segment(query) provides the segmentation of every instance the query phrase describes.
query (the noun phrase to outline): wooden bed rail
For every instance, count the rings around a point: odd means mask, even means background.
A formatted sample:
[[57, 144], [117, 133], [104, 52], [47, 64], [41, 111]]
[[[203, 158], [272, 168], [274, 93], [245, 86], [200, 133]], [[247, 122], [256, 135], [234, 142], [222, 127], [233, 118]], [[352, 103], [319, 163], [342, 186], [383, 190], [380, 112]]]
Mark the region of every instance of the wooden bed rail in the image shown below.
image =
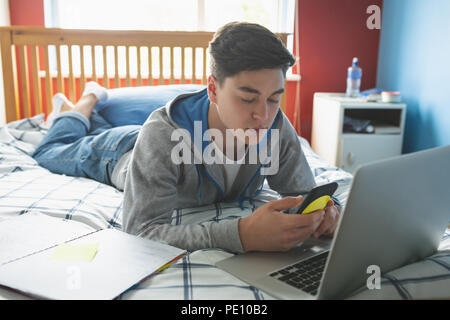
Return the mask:
[[[7, 122], [51, 111], [50, 102], [53, 95], [57, 92], [65, 92], [71, 101], [76, 101], [79, 97], [86, 81], [97, 81], [107, 88], [131, 86], [195, 83], [207, 84], [208, 62], [207, 47], [213, 36], [214, 32], [154, 31], [74, 30], [37, 27], [15, 27], [0, 27], [0, 35], [6, 114]], [[277, 34], [286, 44], [287, 34]], [[283, 94], [281, 105], [285, 111], [285, 99]]]

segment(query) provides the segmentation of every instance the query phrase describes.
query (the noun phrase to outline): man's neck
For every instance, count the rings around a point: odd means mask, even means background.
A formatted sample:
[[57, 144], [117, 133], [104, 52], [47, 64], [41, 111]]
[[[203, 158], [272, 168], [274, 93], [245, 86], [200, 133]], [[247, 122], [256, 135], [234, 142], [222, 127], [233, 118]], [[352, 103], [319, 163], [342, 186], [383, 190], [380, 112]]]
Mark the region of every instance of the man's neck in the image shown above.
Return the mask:
[[214, 141], [224, 155], [225, 155], [230, 159], [237, 161], [239, 148], [246, 148], [247, 146], [238, 141], [238, 139], [234, 136], [234, 150], [230, 148], [227, 148], [226, 139], [226, 127], [220, 119], [217, 109], [217, 107], [210, 102], [208, 110], [208, 129], [215, 129], [219, 130], [222, 134], [222, 138], [219, 142], [217, 138]]

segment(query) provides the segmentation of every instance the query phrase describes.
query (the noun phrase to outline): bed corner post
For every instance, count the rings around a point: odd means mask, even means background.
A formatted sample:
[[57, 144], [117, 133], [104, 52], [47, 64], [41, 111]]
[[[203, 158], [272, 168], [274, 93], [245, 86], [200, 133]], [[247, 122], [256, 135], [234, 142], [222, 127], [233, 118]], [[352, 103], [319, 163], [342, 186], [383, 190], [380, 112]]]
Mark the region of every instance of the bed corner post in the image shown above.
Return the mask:
[[5, 103], [6, 123], [19, 119], [20, 115], [19, 106], [16, 72], [15, 56], [13, 52], [15, 51], [13, 47], [12, 38], [13, 29], [8, 27], [0, 28], [0, 36], [2, 64], [3, 80]]

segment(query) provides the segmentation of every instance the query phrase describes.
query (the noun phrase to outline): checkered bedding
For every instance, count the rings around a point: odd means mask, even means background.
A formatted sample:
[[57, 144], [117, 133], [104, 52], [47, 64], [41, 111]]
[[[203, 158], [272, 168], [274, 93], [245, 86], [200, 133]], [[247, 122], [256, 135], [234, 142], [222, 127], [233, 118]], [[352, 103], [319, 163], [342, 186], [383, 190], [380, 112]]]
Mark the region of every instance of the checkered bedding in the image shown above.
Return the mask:
[[[0, 221], [32, 212], [38, 212], [57, 219], [64, 219], [74, 223], [81, 223], [93, 230], [107, 228], [121, 228], [123, 196], [121, 192], [110, 186], [99, 183], [90, 179], [54, 174], [39, 166], [30, 155], [47, 131], [43, 126], [44, 114], [30, 118], [12, 122], [0, 128]], [[148, 278], [122, 294], [118, 299], [273, 299], [269, 295], [245, 283], [214, 266], [216, 262], [233, 255], [218, 248], [194, 251], [169, 268]], [[393, 271], [383, 276], [380, 290], [370, 290], [363, 288], [354, 294], [351, 299], [371, 299], [450, 298], [450, 229], [446, 233], [443, 237], [439, 252], [425, 260]], [[256, 200], [245, 202], [243, 211], [237, 203], [221, 203], [195, 208], [174, 210], [172, 224], [184, 224], [246, 216], [255, 209], [268, 201], [278, 198], [278, 194], [266, 185]], [[344, 171], [329, 165], [312, 151], [306, 140], [299, 138], [318, 184], [334, 181], [340, 183], [336, 195], [344, 206], [347, 198], [352, 176]], [[25, 297], [17, 293], [0, 288], [0, 299], [20, 299]], [[0, 243], [0, 250], [7, 250], [7, 245]]]

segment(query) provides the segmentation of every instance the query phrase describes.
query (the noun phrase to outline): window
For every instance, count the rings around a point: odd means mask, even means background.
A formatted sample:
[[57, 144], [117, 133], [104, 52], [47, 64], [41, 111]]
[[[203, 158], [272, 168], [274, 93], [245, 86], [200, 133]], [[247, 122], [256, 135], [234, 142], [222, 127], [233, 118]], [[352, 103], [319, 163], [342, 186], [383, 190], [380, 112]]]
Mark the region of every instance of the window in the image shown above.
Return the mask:
[[[171, 0], [126, 0], [44, 0], [46, 27], [77, 29], [143, 30], [186, 31], [215, 31], [221, 26], [230, 21], [245, 21], [258, 23], [275, 32], [293, 33], [294, 25], [295, 0]], [[96, 73], [100, 76], [103, 72], [103, 65], [102, 52], [96, 50]], [[56, 71], [55, 49], [50, 47], [51, 72]], [[72, 53], [75, 61], [79, 61], [80, 48], [73, 48]], [[289, 36], [287, 45], [292, 53], [293, 43], [292, 36]], [[67, 74], [68, 64], [62, 61], [62, 72]], [[125, 65], [119, 65], [119, 74], [123, 75], [125, 71]], [[155, 65], [153, 77], [159, 77], [157, 64]], [[85, 57], [90, 58], [91, 51], [86, 47]], [[86, 59], [86, 68], [91, 70], [90, 59]], [[130, 65], [133, 73], [137, 72], [137, 65]], [[62, 47], [62, 55], [66, 56], [67, 48]], [[114, 70], [114, 66], [108, 63], [107, 70]], [[149, 53], [145, 50], [141, 53], [145, 61], [145, 55]], [[74, 65], [75, 72], [79, 70], [80, 66]], [[186, 76], [190, 71], [186, 70]]]
[[158, 0], [53, 0], [45, 0], [45, 22], [47, 27], [78, 29], [150, 30], [214, 31], [222, 25], [230, 21], [245, 21], [259, 23], [275, 32], [286, 32], [291, 33], [293, 29], [295, 0], [168, 0], [164, 1]]
[[192, 31], [197, 30], [197, 14], [198, 0], [171, 0], [167, 1], [155, 0], [94, 0], [48, 0], [48, 8], [50, 12], [46, 17], [46, 26], [51, 27], [75, 29], [99, 29], [122, 30], [183, 30]]

